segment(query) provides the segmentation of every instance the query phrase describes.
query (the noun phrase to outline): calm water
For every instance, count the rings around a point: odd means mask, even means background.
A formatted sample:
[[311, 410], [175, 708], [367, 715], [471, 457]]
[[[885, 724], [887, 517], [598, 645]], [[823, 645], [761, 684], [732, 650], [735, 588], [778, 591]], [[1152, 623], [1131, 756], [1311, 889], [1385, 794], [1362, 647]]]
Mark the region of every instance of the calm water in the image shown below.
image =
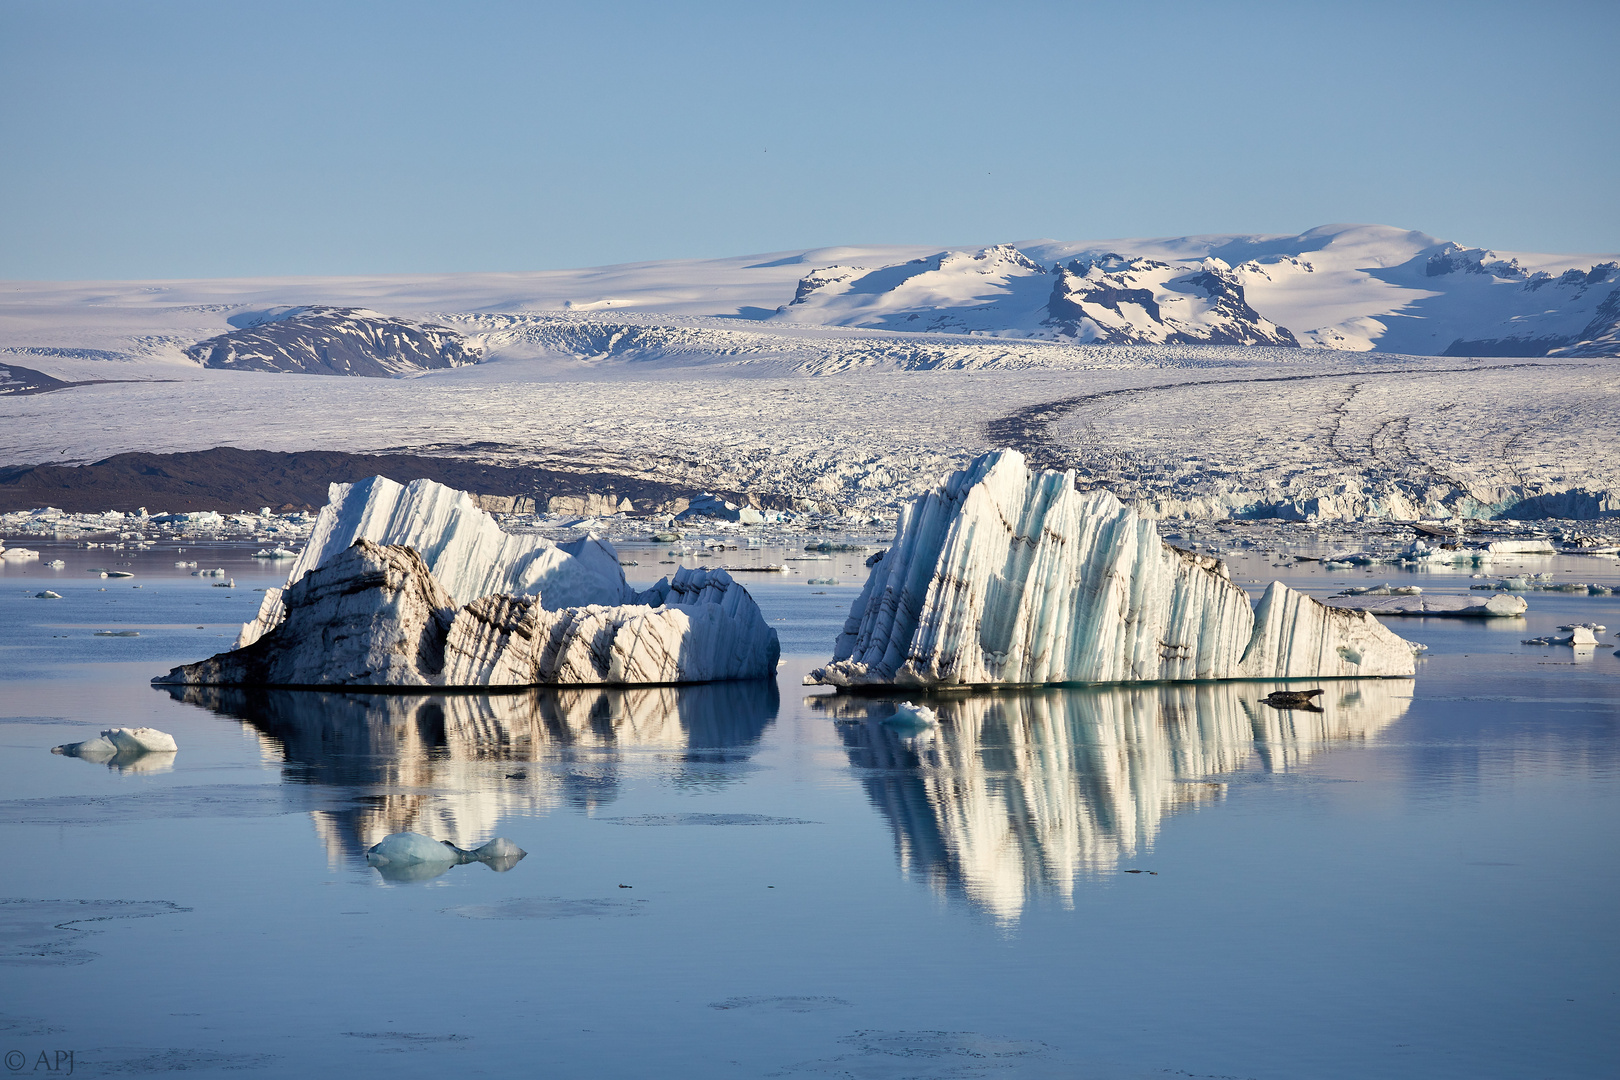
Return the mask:
[[[150, 676], [222, 648], [285, 571], [215, 547], [132, 555], [26, 543], [69, 566], [0, 563], [0, 1049], [28, 1075], [79, 1074], [641, 1077], [1612, 1077], [1620, 1051], [1620, 644], [1617, 600], [1532, 593], [1525, 621], [1392, 620], [1397, 632], [1431, 645], [1417, 679], [1328, 684], [1322, 713], [1279, 712], [1257, 703], [1270, 687], [1234, 683], [940, 696], [938, 731], [914, 736], [883, 723], [893, 700], [831, 696], [798, 683], [825, 655], [863, 574], [858, 554], [749, 581], [787, 653], [777, 684], [481, 695], [404, 696], [153, 690]], [[363, 861], [367, 845], [404, 828], [471, 846], [501, 834], [530, 853], [506, 873], [467, 864], [425, 881], [389, 881]], [[180, 741], [174, 758], [97, 764], [48, 753], [111, 724], [159, 726]], [[1318, 593], [1376, 578], [1465, 590], [1468, 575], [1378, 571], [1290, 577]], [[1606, 645], [1584, 652], [1519, 644], [1570, 620], [1607, 623]], [[1613, 583], [1615, 562], [1546, 559], [1525, 566]], [[172, 568], [177, 558], [228, 568], [234, 590]], [[643, 580], [669, 570], [652, 549], [626, 552]], [[1233, 567], [1240, 581], [1278, 573], [1259, 559]], [[130, 570], [134, 579], [101, 578], [88, 567]]]

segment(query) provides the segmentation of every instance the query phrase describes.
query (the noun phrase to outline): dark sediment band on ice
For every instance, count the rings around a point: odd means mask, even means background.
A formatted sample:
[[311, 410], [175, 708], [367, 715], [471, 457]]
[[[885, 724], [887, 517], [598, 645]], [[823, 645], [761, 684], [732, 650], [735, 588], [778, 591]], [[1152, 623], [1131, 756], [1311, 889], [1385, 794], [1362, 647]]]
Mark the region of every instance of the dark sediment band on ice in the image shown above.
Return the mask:
[[[364, 454], [319, 450], [287, 453], [224, 446], [192, 453], [121, 453], [88, 465], [43, 464], [0, 468], [0, 512], [50, 506], [70, 512], [133, 511], [144, 505], [182, 512], [267, 506], [284, 511], [317, 509], [326, 503], [331, 483], [352, 483], [378, 474], [402, 482], [423, 478], [465, 491], [529, 501], [530, 506], [544, 512], [550, 499], [599, 495], [630, 499], [639, 508], [661, 506], [691, 494], [691, 486], [671, 484], [610, 470], [556, 468], [486, 464], [471, 458], [394, 453]], [[736, 492], [716, 491], [717, 495], [746, 504], [750, 500]]]

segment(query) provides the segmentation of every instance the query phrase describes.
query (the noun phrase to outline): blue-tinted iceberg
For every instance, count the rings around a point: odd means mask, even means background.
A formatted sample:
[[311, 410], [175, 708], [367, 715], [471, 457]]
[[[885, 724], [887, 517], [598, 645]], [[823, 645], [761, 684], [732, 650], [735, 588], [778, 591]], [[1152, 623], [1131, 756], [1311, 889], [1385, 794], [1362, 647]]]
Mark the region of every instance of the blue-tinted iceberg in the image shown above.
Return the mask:
[[1256, 609], [1219, 560], [1175, 549], [1159, 539], [1155, 525], [1106, 492], [1078, 492], [1072, 473], [1030, 472], [1021, 454], [1007, 449], [984, 455], [905, 508], [891, 549], [871, 561], [871, 573], [835, 645], [833, 663], [810, 673], [805, 682], [835, 685], [975, 685], [1412, 675], [1417, 649], [1363, 612], [1333, 609], [1275, 582]]

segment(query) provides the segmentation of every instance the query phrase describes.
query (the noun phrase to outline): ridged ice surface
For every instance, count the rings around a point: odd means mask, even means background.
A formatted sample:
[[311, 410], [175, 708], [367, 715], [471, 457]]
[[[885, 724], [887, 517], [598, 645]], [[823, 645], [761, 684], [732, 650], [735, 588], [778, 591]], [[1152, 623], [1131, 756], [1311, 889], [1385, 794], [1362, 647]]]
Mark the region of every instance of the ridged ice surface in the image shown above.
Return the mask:
[[1387, 629], [1369, 612], [1328, 606], [1274, 581], [1256, 606], [1253, 635], [1243, 658], [1244, 675], [1256, 679], [1369, 676], [1409, 676], [1415, 673], [1415, 651], [1413, 645]]
[[[363, 538], [383, 545], [407, 545], [416, 550], [442, 586], [458, 605], [491, 594], [535, 595], [547, 610], [590, 604], [624, 604], [638, 598], [626, 583], [614, 548], [594, 536], [561, 545], [539, 536], [508, 534], [464, 492], [424, 479], [403, 485], [378, 475], [353, 484], [332, 484], [327, 505], [320, 512], [307, 545], [289, 572], [288, 586]], [[267, 591], [258, 618], [244, 626], [237, 646], [246, 646], [282, 620], [281, 590]]]
[[445, 636], [455, 607], [417, 553], [404, 546], [375, 544], [364, 540], [342, 551], [287, 589], [285, 619], [251, 644], [174, 670], [154, 681], [165, 684], [292, 686], [435, 686], [442, 661]]
[[663, 684], [769, 677], [775, 670], [779, 652], [778, 633], [768, 626], [751, 596], [723, 570], [681, 568], [670, 584], [663, 605], [593, 605], [548, 612], [531, 600], [506, 596], [487, 596], [459, 610], [448, 632], [442, 686], [502, 685]]
[[378, 544], [362, 539], [286, 589], [286, 619], [251, 644], [171, 671], [153, 682], [176, 685], [445, 687], [668, 684], [763, 678], [774, 674], [780, 650], [777, 633], [765, 621], [752, 597], [723, 570], [684, 568], [651, 591], [653, 604], [575, 606], [548, 612], [536, 598], [501, 594], [482, 597], [458, 610], [413, 548]]
[[[1413, 648], [1370, 618], [1330, 609], [1284, 589], [1289, 601], [1265, 609], [1268, 636], [1258, 649], [1250, 642], [1257, 622], [1247, 594], [1231, 582], [1219, 561], [1176, 550], [1160, 541], [1154, 526], [1106, 492], [1078, 493], [1071, 473], [1030, 473], [1021, 454], [1007, 449], [984, 455], [911, 504], [901, 516], [894, 547], [878, 558], [835, 646], [834, 662], [806, 680], [836, 685], [1013, 684], [1412, 674]], [[1268, 671], [1262, 676], [1251, 675], [1243, 660], [1247, 651]]]

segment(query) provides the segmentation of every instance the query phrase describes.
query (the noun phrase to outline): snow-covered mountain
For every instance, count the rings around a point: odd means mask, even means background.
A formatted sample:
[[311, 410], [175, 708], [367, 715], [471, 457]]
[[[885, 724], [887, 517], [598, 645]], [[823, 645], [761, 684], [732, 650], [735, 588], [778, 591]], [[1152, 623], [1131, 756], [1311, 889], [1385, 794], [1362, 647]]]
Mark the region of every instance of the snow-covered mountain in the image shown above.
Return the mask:
[[842, 264], [816, 268], [801, 278], [793, 297], [771, 319], [791, 323], [973, 333], [1105, 344], [1230, 344], [1292, 346], [1429, 355], [1516, 356], [1616, 354], [1620, 349], [1620, 261], [1612, 257], [1535, 255], [1467, 248], [1420, 233], [1379, 226], [1327, 226], [1295, 236], [1210, 236], [1072, 244], [1044, 241], [940, 253], [877, 267]]
[[460, 334], [446, 326], [411, 322], [362, 308], [316, 306], [277, 309], [238, 316], [229, 320], [240, 328], [199, 342], [185, 350], [186, 355], [207, 367], [243, 371], [297, 372], [307, 374], [395, 377], [476, 363], [481, 355], [477, 347], [465, 342]]
[[[569, 375], [700, 367], [772, 364], [815, 375], [874, 368], [1064, 366], [1096, 360], [1074, 356], [1068, 347], [1280, 346], [1417, 355], [1620, 355], [1620, 256], [1531, 254], [1469, 248], [1417, 232], [1376, 225], [1335, 225], [1295, 235], [1219, 235], [1078, 242], [1032, 241], [978, 248], [844, 247], [558, 271], [331, 278], [276, 278], [149, 282], [8, 282], [0, 291], [0, 355], [65, 379], [123, 378], [127, 361], [194, 369], [199, 361], [235, 368], [408, 374], [482, 360], [543, 360]], [[458, 344], [445, 323], [466, 337]]]

